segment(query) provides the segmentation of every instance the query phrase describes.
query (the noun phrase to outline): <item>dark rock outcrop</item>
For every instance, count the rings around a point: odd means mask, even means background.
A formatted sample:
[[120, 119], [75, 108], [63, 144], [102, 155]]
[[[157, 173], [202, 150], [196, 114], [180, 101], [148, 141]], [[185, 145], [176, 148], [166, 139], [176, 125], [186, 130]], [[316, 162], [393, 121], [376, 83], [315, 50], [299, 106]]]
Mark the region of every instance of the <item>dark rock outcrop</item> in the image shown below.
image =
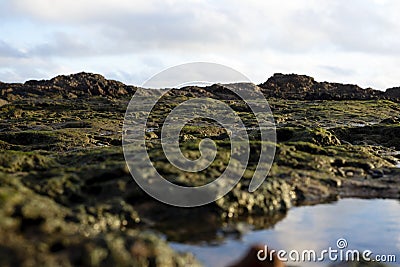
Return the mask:
[[[76, 74], [68, 75], [61, 75], [49, 80], [31, 80], [24, 83], [4, 83], [0, 82], [0, 99], [10, 101], [21, 98], [32, 97], [69, 98], [99, 96], [114, 98], [119, 98], [132, 95], [136, 91], [137, 87], [124, 84], [114, 80], [109, 80], [98, 74], [81, 72]], [[260, 90], [267, 97], [297, 100], [361, 100], [388, 99], [398, 101], [400, 100], [400, 87], [391, 88], [386, 90], [386, 92], [369, 88], [364, 89], [356, 85], [315, 81], [312, 77], [304, 75], [276, 73], [265, 82], [254, 87], [250, 90]], [[237, 96], [224, 86], [217, 84], [205, 87], [189, 86], [178, 89], [174, 89], [168, 94], [173, 95], [182, 95], [192, 97], [208, 97], [228, 100], [231, 99], [237, 99]], [[242, 86], [242, 84], [231, 84], [231, 86]]]
[[0, 83], [0, 97], [4, 99], [11, 100], [23, 97], [39, 96], [60, 97], [67, 98], [96, 96], [113, 97], [120, 97], [133, 94], [137, 88], [133, 86], [129, 86], [117, 81], [105, 79], [102, 75], [82, 72], [77, 74], [67, 75], [61, 75], [51, 79], [52, 80], [31, 80], [24, 83], [25, 84], [13, 83], [9, 84], [5, 83]]
[[393, 87], [395, 88], [390, 88], [386, 90], [385, 94], [388, 98], [395, 99], [400, 99], [400, 87]]
[[264, 83], [263, 83], [258, 86], [262, 88], [263, 93], [268, 97], [272, 97], [288, 99], [305, 100], [353, 100], [376, 99], [385, 98], [385, 93], [381, 91], [368, 88], [369, 89], [364, 89], [356, 85], [324, 82], [318, 82], [314, 80], [314, 78], [304, 75], [288, 74], [284, 74], [276, 73]]

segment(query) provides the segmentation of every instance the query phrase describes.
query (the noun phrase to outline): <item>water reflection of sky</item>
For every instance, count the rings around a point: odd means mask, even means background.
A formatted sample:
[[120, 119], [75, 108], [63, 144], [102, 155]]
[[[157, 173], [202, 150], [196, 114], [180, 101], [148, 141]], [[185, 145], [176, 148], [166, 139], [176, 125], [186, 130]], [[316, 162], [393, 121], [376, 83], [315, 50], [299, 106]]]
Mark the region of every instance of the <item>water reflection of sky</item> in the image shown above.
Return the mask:
[[[285, 219], [270, 229], [249, 232], [243, 236], [241, 240], [226, 240], [222, 245], [212, 246], [199, 246], [176, 244], [171, 244], [175, 249], [192, 252], [207, 266], [225, 266], [243, 254], [250, 244], [258, 243], [265, 244], [272, 248], [289, 251], [294, 249], [300, 251], [314, 249], [317, 253], [330, 247], [337, 250], [336, 241], [340, 238], [345, 238], [348, 243], [348, 249], [371, 250], [375, 254], [395, 254], [397, 259], [397, 266], [400, 266], [400, 202], [395, 200], [374, 200], [344, 199], [332, 204], [328, 204], [295, 208], [290, 211]], [[306, 263], [295, 263], [300, 266], [321, 266], [321, 263], [314, 264]]]

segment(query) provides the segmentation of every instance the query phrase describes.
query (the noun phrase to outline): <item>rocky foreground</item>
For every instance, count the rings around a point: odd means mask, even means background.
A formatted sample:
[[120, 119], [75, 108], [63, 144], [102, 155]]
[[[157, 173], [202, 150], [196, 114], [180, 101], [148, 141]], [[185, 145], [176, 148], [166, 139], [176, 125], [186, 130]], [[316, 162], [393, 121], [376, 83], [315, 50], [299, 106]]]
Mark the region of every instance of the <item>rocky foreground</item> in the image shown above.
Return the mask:
[[379, 198], [400, 199], [400, 171], [397, 167], [400, 155], [400, 88], [389, 89], [384, 92], [351, 85], [318, 82], [307, 76], [276, 74], [257, 88], [268, 98], [276, 122], [278, 143], [274, 163], [268, 178], [256, 192], [250, 194], [247, 189], [258, 158], [259, 146], [258, 134], [253, 117], [243, 102], [219, 85], [202, 88], [190, 87], [174, 90], [161, 100], [150, 121], [149, 130], [146, 135], [149, 154], [158, 170], [175, 183], [189, 186], [205, 184], [219, 176], [229, 158], [229, 139], [225, 130], [209, 121], [194, 122], [181, 131], [182, 147], [196, 159], [199, 141], [206, 136], [215, 140], [219, 148], [217, 160], [206, 171], [192, 174], [176, 172], [164, 157], [159, 140], [163, 117], [179, 103], [196, 96], [205, 96], [222, 100], [239, 113], [253, 139], [251, 143], [252, 157], [242, 180], [229, 194], [213, 203], [199, 208], [179, 209], [155, 201], [142, 191], [132, 179], [126, 166], [121, 147], [122, 126], [127, 104], [137, 88], [106, 79], [100, 75], [81, 73], [73, 75], [57, 77], [47, 81], [29, 81], [23, 84], [0, 83], [0, 229], [0, 266], [196, 266], [200, 265], [192, 255], [174, 252], [166, 241], [197, 242], [220, 240], [220, 233], [236, 232], [239, 222], [245, 222], [257, 228], [266, 228], [283, 219], [287, 210], [293, 206], [313, 204], [332, 201], [342, 197]]

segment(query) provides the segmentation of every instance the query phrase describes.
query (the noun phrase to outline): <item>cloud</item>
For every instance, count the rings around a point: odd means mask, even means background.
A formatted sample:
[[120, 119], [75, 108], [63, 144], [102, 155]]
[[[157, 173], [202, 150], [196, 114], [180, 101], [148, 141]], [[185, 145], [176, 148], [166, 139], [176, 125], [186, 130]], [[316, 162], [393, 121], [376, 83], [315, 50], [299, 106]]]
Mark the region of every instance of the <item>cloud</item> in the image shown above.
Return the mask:
[[[0, 35], [0, 39], [7, 43], [0, 43], [0, 56], [31, 58], [33, 64], [39, 59], [52, 61], [58, 68], [47, 68], [45, 72], [57, 74], [54, 69], [71, 70], [87, 68], [105, 73], [114, 73], [116, 77], [124, 77], [141, 81], [147, 79], [143, 75], [151, 70], [160, 71], [166, 67], [190, 61], [210, 61], [231, 66], [260, 82], [275, 72], [293, 72], [314, 75], [321, 79], [329, 79], [383, 88], [397, 85], [400, 72], [397, 59], [400, 55], [400, 23], [395, 12], [400, 9], [400, 2], [393, 0], [320, 1], [316, 0], [263, 1], [251, 0], [247, 1], [231, 0], [214, 1], [208, 0], [155, 0], [143, 1], [121, 0], [111, 1], [105, 0], [91, 1], [14, 0], [0, 2], [0, 23], [5, 29]], [[151, 62], [146, 62], [144, 58], [151, 58], [159, 62], [159, 69]], [[8, 67], [18, 73], [18, 64], [11, 63]], [[39, 65], [31, 65], [32, 68], [44, 69]]]
[[342, 0], [333, 2], [297, 1], [288, 1], [283, 4], [277, 1], [269, 1], [265, 3], [253, 1], [246, 5], [238, 1], [221, 1], [213, 5], [206, 1], [91, 1], [87, 0], [76, 2], [41, 0], [37, 1], [18, 0], [13, 2], [13, 9], [18, 10], [17, 14], [30, 17], [34, 20], [63, 25], [68, 25], [78, 31], [97, 31], [97, 37], [112, 44], [116, 40], [122, 51], [144, 49], [178, 50], [184, 48], [217, 50], [272, 49], [280, 52], [297, 53], [311, 53], [316, 50], [331, 51], [340, 50], [373, 53], [400, 53], [399, 39], [395, 37], [400, 25], [385, 12], [387, 8], [396, 8], [374, 1], [358, 1], [346, 2]]
[[400, 39], [397, 37], [400, 32], [399, 28], [400, 24], [392, 19], [395, 16], [391, 9], [400, 7], [399, 3], [390, 5], [384, 4], [379, 1], [369, 1], [367, 5], [365, 1], [355, 0], [350, 6], [345, 0], [336, 1], [330, 6], [330, 10], [327, 14], [328, 20], [323, 29], [329, 33], [330, 40], [338, 49], [346, 51], [370, 53], [383, 54], [400, 54]]
[[25, 53], [13, 47], [9, 44], [4, 41], [0, 40], [0, 58], [4, 57], [5, 58], [21, 58], [25, 56]]
[[76, 36], [72, 36], [61, 32], [56, 32], [58, 33], [54, 33], [51, 40], [37, 45], [31, 48], [27, 53], [32, 56], [49, 57], [57, 56], [58, 57], [71, 57], [69, 56], [78, 57], [83, 57], [92, 56], [96, 55], [96, 47], [93, 45], [91, 46]]
[[339, 1], [312, 1], [306, 2], [297, 0], [297, 4], [292, 3], [288, 7], [280, 2], [280, 6], [272, 5], [262, 14], [257, 13], [251, 14], [252, 10], [247, 10], [248, 15], [256, 16], [252, 21], [252, 28], [256, 30], [254, 35], [263, 32], [265, 37], [261, 39], [262, 44], [277, 51], [291, 53], [312, 53], [316, 51], [323, 51], [332, 53], [340, 51], [382, 54], [400, 54], [400, 23], [396, 18], [396, 14], [392, 11], [400, 9], [400, 3], [393, 1], [384, 4], [373, 0], [363, 1], [359, 0], [351, 1], [337, 0]]
[[346, 76], [350, 76], [355, 74], [357, 72], [353, 70], [354, 69], [339, 67], [340, 66], [322, 65], [318, 67], [321, 68], [323, 70], [335, 75]]
[[316, 50], [329, 51], [339, 50], [372, 53], [400, 53], [399, 38], [400, 25], [393, 10], [398, 10], [400, 6], [396, 1], [356, 0], [351, 2], [342, 0], [334, 1], [278, 1], [250, 1], [244, 5], [242, 1], [221, 1], [214, 3], [207, 1], [185, 1], [181, 0], [167, 1], [131, 1], [127, 0], [111, 1], [101, 0], [97, 1], [85, 0], [81, 1], [15, 0], [6, 7], [18, 16], [27, 17], [34, 21], [72, 27], [78, 32], [83, 31], [97, 30], [100, 38], [110, 41], [116, 40], [125, 50], [129, 46], [133, 49], [181, 49], [188, 46], [194, 49], [231, 49], [242, 50], [246, 48], [269, 49], [281, 52], [298, 53], [312, 52]]
[[23, 57], [13, 58], [0, 58], [0, 81], [5, 82], [21, 82], [32, 79], [42, 79], [51, 78], [54, 74], [51, 70], [56, 71], [63, 71], [58, 65], [48, 60], [44, 60], [36, 58]]
[[212, 12], [215, 7], [206, 1], [190, 0], [168, 0], [164, 1], [158, 0], [139, 1], [125, 0], [110, 1], [106, 0], [91, 0], [71, 1], [61, 0], [57, 1], [45, 0], [37, 0], [33, 2], [29, 0], [16, 0], [6, 6], [12, 12], [20, 16], [28, 16], [35, 20], [40, 20], [45, 22], [75, 24], [81, 25], [82, 23], [97, 24], [103, 22], [117, 21], [128, 16], [151, 16], [156, 14], [161, 15], [169, 14], [175, 16], [181, 14], [192, 14], [204, 10]]

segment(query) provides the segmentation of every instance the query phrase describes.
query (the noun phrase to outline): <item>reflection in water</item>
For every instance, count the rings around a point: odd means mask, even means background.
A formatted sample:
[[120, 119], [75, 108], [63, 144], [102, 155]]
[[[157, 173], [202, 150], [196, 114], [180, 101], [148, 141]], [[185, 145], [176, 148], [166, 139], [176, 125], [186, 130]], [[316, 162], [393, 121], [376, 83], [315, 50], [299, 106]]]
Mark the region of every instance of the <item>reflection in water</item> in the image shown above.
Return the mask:
[[[177, 216], [170, 220], [166, 219], [154, 226], [157, 229], [164, 234], [169, 241], [177, 243], [194, 244], [207, 244], [211, 245], [223, 244], [228, 237], [232, 239], [239, 238], [252, 230], [261, 229], [268, 229], [285, 218], [286, 213], [277, 213], [271, 216], [262, 217], [260, 216], [247, 216], [238, 221], [234, 221], [231, 223], [225, 223], [218, 217], [215, 214], [201, 213], [196, 214], [192, 213], [187, 213], [191, 210], [186, 210], [181, 212], [180, 217]], [[191, 221], [187, 221], [189, 217]]]
[[[223, 242], [216, 244], [190, 245], [172, 242], [171, 247], [181, 251], [189, 251], [193, 253], [207, 266], [225, 266], [240, 257], [248, 248], [252, 244], [257, 243], [266, 244], [272, 248], [289, 251], [294, 249], [299, 251], [313, 249], [319, 252], [330, 247], [336, 249], [336, 241], [340, 238], [345, 238], [348, 243], [348, 249], [370, 250], [375, 254], [395, 254], [397, 259], [396, 266], [400, 266], [400, 201], [377, 199], [370, 200], [352, 199], [344, 199], [334, 203], [294, 208], [290, 210], [285, 219], [277, 223], [273, 228], [264, 230], [255, 230], [242, 235], [240, 239], [226, 238]], [[327, 261], [325, 264], [317, 263], [296, 263], [297, 266], [318, 266], [331, 264]]]

